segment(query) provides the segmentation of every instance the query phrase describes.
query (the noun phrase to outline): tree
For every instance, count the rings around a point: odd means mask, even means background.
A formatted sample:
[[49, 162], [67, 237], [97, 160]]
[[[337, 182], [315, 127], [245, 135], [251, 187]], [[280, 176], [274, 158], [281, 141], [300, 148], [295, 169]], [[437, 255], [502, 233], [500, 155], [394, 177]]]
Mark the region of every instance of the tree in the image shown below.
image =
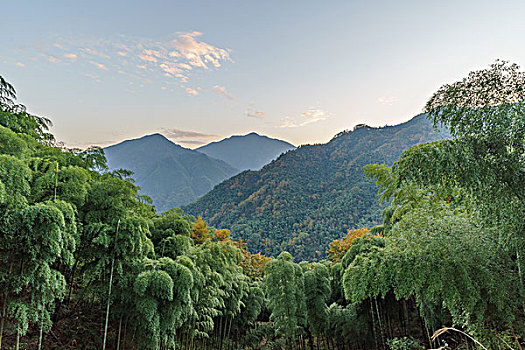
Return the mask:
[[320, 263], [313, 263], [311, 268], [304, 273], [304, 290], [308, 327], [312, 334], [318, 338], [326, 334], [328, 323], [328, 304], [331, 295], [330, 280], [330, 275], [328, 267]]
[[203, 220], [201, 216], [198, 216], [197, 221], [193, 224], [193, 228], [192, 237], [197, 244], [201, 244], [203, 243], [207, 240], [211, 238], [210, 235], [210, 230], [207, 225], [205, 221]]
[[346, 252], [350, 249], [355, 238], [360, 238], [371, 231], [367, 228], [359, 228], [361, 229], [348, 230], [347, 235], [341, 239], [332, 241], [329, 245], [329, 249], [327, 251], [328, 258], [335, 263], [340, 262]]
[[525, 234], [525, 221], [518, 218], [525, 212], [525, 173], [523, 169], [525, 165], [525, 73], [519, 71], [519, 66], [502, 61], [497, 61], [487, 69], [471, 72], [468, 77], [459, 82], [441, 87], [427, 103], [426, 108], [429, 118], [437, 125], [442, 125], [450, 129], [453, 139], [420, 145], [404, 153], [395, 166], [398, 187], [413, 182], [423, 187], [440, 186], [450, 188], [459, 187], [468, 193], [476, 202], [476, 206], [492, 221], [510, 222], [506, 226], [514, 232], [514, 238], [523, 238]]
[[[525, 188], [525, 116], [525, 73], [520, 71], [518, 65], [502, 61], [497, 61], [487, 69], [472, 72], [463, 80], [440, 88], [427, 103], [425, 107], [429, 118], [437, 125], [442, 125], [450, 129], [453, 139], [426, 144], [413, 148], [403, 154], [394, 166], [396, 188], [402, 188], [411, 183], [426, 189], [435, 190], [461, 191], [462, 195], [469, 203], [470, 210], [476, 211], [486, 227], [497, 227], [502, 248], [514, 256], [515, 265], [514, 270], [520, 277], [518, 284], [521, 295], [521, 300], [525, 300], [525, 280], [523, 276], [523, 267], [525, 263]], [[525, 302], [521, 307], [525, 311]]]
[[302, 269], [298, 264], [293, 263], [291, 254], [287, 252], [282, 252], [279, 256], [266, 264], [264, 275], [264, 286], [268, 302], [268, 307], [271, 312], [270, 320], [274, 321], [274, 331], [276, 336], [282, 336], [287, 340], [289, 349], [296, 338], [301, 332], [301, 328], [305, 326], [306, 320], [306, 309], [304, 293], [304, 279]]
[[[40, 330], [40, 337], [39, 344], [41, 344], [42, 332], [51, 329], [51, 314], [54, 310], [55, 300], [63, 298], [66, 290], [65, 276], [56, 268], [61, 265], [70, 266], [73, 262], [72, 257], [75, 246], [75, 227], [71, 225], [74, 220], [74, 215], [70, 204], [63, 203], [40, 203], [17, 210], [13, 213], [10, 227], [4, 228], [12, 233], [5, 238], [10, 238], [9, 249], [5, 257], [5, 262], [9, 264], [9, 276], [3, 276], [7, 285], [3, 298], [3, 323], [5, 318], [11, 318], [17, 330], [17, 344], [19, 336], [24, 335], [31, 323]], [[67, 223], [64, 216], [68, 218]]]
[[54, 141], [53, 135], [47, 132], [52, 124], [50, 120], [44, 117], [29, 114], [26, 110], [26, 106], [15, 103], [16, 97], [16, 92], [13, 86], [0, 75], [0, 125], [8, 128], [18, 133], [26, 134], [41, 142], [50, 142]]

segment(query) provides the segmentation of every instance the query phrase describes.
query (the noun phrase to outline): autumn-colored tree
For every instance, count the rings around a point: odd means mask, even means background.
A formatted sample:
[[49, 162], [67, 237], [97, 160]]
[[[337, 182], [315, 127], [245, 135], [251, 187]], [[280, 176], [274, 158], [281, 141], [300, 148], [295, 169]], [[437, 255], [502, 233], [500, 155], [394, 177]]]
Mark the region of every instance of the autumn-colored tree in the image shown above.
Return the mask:
[[255, 254], [251, 253], [247, 248], [246, 242], [240, 240], [236, 240], [231, 242], [239, 249], [242, 255], [242, 258], [239, 264], [243, 270], [243, 273], [249, 277], [254, 280], [262, 279], [265, 267], [268, 262], [272, 260], [272, 258], [266, 256], [259, 252]]
[[192, 237], [197, 244], [201, 244], [205, 242], [206, 240], [210, 239], [210, 230], [208, 227], [207, 223], [203, 220], [201, 216], [198, 216], [197, 221], [193, 224], [193, 228]]
[[371, 231], [365, 227], [360, 229], [348, 230], [348, 231], [346, 236], [339, 240], [335, 240], [329, 244], [329, 248], [327, 251], [328, 258], [334, 263], [340, 262], [345, 254], [351, 247], [353, 242], [356, 238], [360, 238], [364, 236]]
[[215, 237], [220, 241], [224, 241], [229, 240], [230, 232], [230, 230], [226, 229], [219, 229], [215, 231]]

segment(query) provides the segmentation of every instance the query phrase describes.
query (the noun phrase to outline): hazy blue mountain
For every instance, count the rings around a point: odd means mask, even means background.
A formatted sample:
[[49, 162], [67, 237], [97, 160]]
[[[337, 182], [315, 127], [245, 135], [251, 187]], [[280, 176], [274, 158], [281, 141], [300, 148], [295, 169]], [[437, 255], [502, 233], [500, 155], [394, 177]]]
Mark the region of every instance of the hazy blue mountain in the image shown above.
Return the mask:
[[142, 188], [141, 193], [151, 196], [157, 209], [161, 212], [173, 207], [178, 207], [191, 202], [212, 189], [215, 185], [239, 172], [238, 170], [220, 160], [214, 159], [202, 153], [181, 147], [159, 134], [153, 134], [137, 139], [129, 140], [104, 148], [110, 169], [116, 169], [121, 168], [130, 170], [134, 172], [133, 177], [138, 185]]
[[221, 183], [204, 196], [183, 209], [190, 214], [201, 215], [214, 227], [231, 229], [232, 236], [247, 241], [249, 250], [275, 256], [286, 249], [298, 260], [323, 258], [329, 242], [345, 235], [348, 229], [380, 224], [381, 214], [375, 182], [365, 177], [362, 167], [370, 163], [391, 164], [407, 149], [415, 145], [448, 137], [448, 131], [436, 131], [424, 115], [420, 115], [400, 125], [377, 128], [360, 125], [353, 130], [340, 133], [326, 144], [306, 145], [284, 154], [259, 171], [245, 171]]
[[198, 151], [204, 153], [213, 158], [219, 159], [242, 171], [245, 170], [258, 170], [275, 159], [281, 154], [289, 150], [296, 149], [293, 145], [284, 141], [259, 135], [255, 132], [241, 136], [235, 136], [216, 142], [211, 143], [196, 149]]

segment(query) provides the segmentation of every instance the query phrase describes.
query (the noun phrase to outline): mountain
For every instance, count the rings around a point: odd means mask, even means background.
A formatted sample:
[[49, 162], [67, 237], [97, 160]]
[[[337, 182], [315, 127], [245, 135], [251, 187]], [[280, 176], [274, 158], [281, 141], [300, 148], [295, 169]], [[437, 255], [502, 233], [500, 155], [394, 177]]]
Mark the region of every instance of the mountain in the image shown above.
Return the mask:
[[363, 166], [372, 163], [384, 163], [390, 165], [407, 149], [415, 145], [448, 137], [448, 131], [436, 131], [424, 115], [420, 115], [407, 122], [399, 125], [376, 128], [363, 125], [358, 126], [352, 131], [346, 131], [339, 134], [326, 144], [306, 145], [286, 153], [259, 171], [246, 171], [217, 185], [213, 190], [184, 208], [187, 213], [201, 215], [212, 225], [218, 228], [230, 228], [233, 237], [246, 240], [249, 250], [275, 256], [283, 250], [290, 251], [297, 260], [319, 259], [324, 256], [329, 242], [345, 235], [347, 230], [380, 223], [381, 214], [375, 182], [364, 176]]
[[220, 160], [214, 159], [202, 153], [181, 147], [159, 134], [153, 134], [138, 139], [128, 140], [121, 143], [104, 148], [110, 169], [117, 169], [121, 168], [133, 171], [136, 184], [141, 187], [141, 193], [151, 197], [158, 211], [162, 212], [173, 207], [179, 207], [192, 201], [212, 189], [215, 185], [239, 172], [238, 170]]
[[241, 136], [233, 136], [218, 142], [214, 142], [196, 149], [196, 150], [216, 159], [219, 159], [242, 171], [247, 170], [258, 170], [275, 159], [281, 154], [296, 148], [291, 144], [284, 141], [259, 135], [256, 132]]

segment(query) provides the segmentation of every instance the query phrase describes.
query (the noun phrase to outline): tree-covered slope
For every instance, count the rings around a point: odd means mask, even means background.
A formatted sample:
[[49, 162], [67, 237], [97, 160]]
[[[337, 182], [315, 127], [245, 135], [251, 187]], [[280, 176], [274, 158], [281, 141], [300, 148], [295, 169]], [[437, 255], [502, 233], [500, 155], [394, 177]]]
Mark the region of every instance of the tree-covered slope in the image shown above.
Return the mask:
[[197, 148], [196, 150], [216, 159], [220, 159], [236, 168], [240, 170], [258, 170], [275, 159], [284, 152], [291, 150], [295, 148], [291, 143], [261, 135], [253, 132], [249, 134], [240, 136], [235, 136]]
[[110, 146], [104, 149], [110, 169], [127, 169], [134, 172], [133, 177], [137, 185], [141, 187], [141, 192], [151, 197], [158, 211], [164, 211], [173, 207], [179, 207], [192, 201], [212, 189], [214, 185], [237, 173], [238, 171], [222, 161], [211, 158], [204, 154], [184, 148], [175, 144], [159, 134], [153, 134], [137, 139], [125, 141], [116, 145]]
[[403, 124], [378, 128], [360, 126], [351, 131], [338, 134], [328, 144], [307, 145], [286, 153], [259, 171], [246, 171], [220, 184], [207, 194], [184, 209], [194, 215], [201, 215], [217, 228], [228, 227], [234, 236], [247, 241], [249, 249], [276, 256], [282, 250], [290, 251], [298, 259], [315, 259], [323, 256], [329, 242], [344, 235], [350, 229], [379, 223], [381, 210], [378, 204], [377, 188], [372, 180], [366, 178], [362, 169], [366, 165], [372, 163], [383, 163], [391, 165], [405, 150], [414, 145], [443, 138], [444, 132], [436, 131], [423, 114]]

